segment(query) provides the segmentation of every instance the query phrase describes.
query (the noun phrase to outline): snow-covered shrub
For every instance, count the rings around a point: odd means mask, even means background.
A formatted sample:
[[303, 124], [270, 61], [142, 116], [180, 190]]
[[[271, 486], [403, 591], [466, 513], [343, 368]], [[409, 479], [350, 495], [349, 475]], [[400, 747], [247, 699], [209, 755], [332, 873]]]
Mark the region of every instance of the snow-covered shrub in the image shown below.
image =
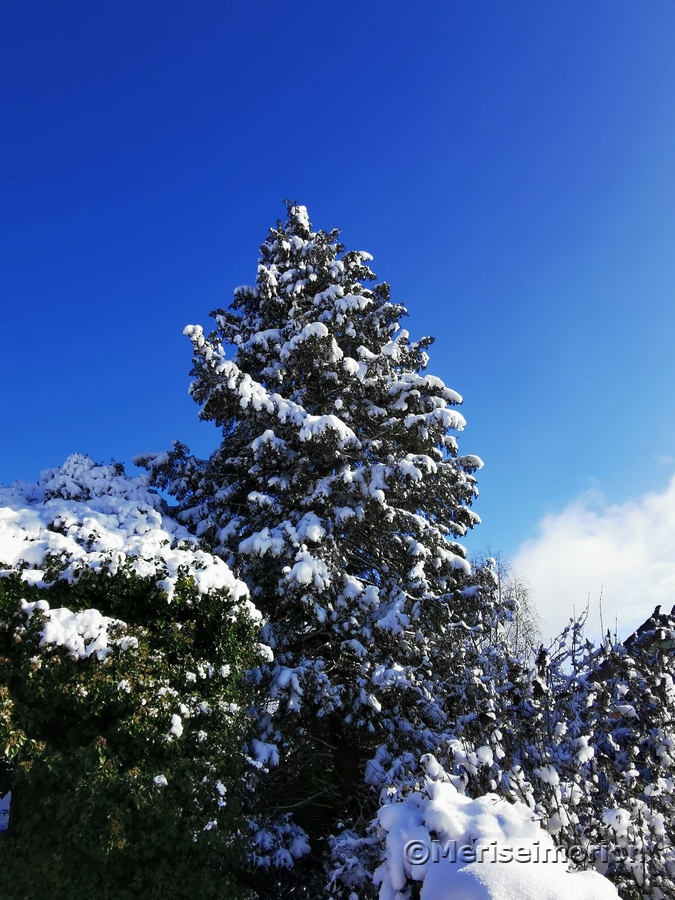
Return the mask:
[[0, 748], [10, 765], [11, 836], [0, 844], [0, 896], [68, 899], [82, 892], [118, 900], [142, 896], [183, 897], [243, 897], [249, 847], [248, 822], [241, 810], [241, 782], [245, 767], [241, 746], [247, 726], [248, 695], [243, 676], [260, 657], [256, 637], [260, 617], [248, 598], [248, 591], [223, 562], [200, 549], [186, 530], [162, 514], [162, 498], [148, 491], [144, 478], [128, 479], [119, 466], [97, 466], [87, 457], [74, 455], [59, 468], [44, 473], [37, 484], [17, 484], [0, 490], [0, 667]]
[[379, 900], [404, 900], [414, 896], [424, 900], [504, 900], [515, 897], [519, 900], [615, 900], [619, 896], [610, 881], [593, 871], [574, 872], [547, 832], [543, 830], [527, 805], [521, 802], [512, 803], [491, 792], [472, 800], [457, 789], [455, 779], [446, 773], [432, 756], [423, 759], [427, 773], [421, 784], [379, 810], [374, 826], [377, 837], [384, 845], [382, 864], [375, 873], [374, 881], [380, 887]]
[[574, 623], [548, 652], [541, 650], [521, 703], [513, 711], [513, 723], [518, 735], [512, 753], [513, 768], [505, 774], [506, 795], [520, 798], [533, 808], [560, 847], [579, 848], [578, 865], [595, 865], [615, 883], [623, 898], [660, 900], [675, 896], [675, 721], [673, 716], [675, 663], [671, 648], [675, 639], [675, 619], [663, 615], [652, 621], [635, 641], [597, 648], [580, 638], [583, 623]]

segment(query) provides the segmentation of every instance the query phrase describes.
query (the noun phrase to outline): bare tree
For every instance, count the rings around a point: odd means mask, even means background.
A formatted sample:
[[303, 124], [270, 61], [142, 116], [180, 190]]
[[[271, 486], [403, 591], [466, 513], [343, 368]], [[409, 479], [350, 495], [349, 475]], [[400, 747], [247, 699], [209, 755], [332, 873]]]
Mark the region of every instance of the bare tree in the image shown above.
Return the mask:
[[476, 568], [486, 568], [492, 571], [498, 600], [512, 613], [501, 636], [515, 655], [524, 659], [533, 659], [538, 650], [541, 638], [540, 617], [531, 599], [529, 582], [523, 574], [514, 569], [510, 561], [498, 551], [494, 553], [489, 545], [485, 550], [477, 554], [471, 561]]

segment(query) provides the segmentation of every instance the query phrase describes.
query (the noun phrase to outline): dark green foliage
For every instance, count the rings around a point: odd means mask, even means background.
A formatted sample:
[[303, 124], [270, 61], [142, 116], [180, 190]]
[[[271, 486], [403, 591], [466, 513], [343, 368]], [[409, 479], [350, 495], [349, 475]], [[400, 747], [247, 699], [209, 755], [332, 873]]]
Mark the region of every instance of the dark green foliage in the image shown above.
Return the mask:
[[[242, 615], [234, 616], [224, 591], [200, 597], [186, 573], [169, 604], [153, 578], [141, 578], [127, 568], [113, 575], [85, 570], [77, 584], [57, 581], [47, 589], [30, 588], [16, 575], [0, 579], [0, 744], [12, 765], [12, 832], [0, 845], [0, 896], [20, 900], [65, 900], [83, 894], [119, 900], [144, 896], [168, 898], [218, 898], [247, 896], [239, 881], [246, 868], [247, 833], [239, 802], [243, 763], [240, 747], [246, 725], [247, 693], [241, 676], [256, 660], [252, 627]], [[105, 659], [71, 657], [66, 648], [40, 643], [45, 618], [36, 611], [28, 622], [19, 601], [46, 600], [52, 609], [65, 606], [74, 611], [93, 608], [126, 622], [117, 635], [136, 638], [137, 646], [115, 647]], [[173, 714], [180, 714], [183, 733], [170, 735]], [[154, 782], [162, 774], [166, 787]]]

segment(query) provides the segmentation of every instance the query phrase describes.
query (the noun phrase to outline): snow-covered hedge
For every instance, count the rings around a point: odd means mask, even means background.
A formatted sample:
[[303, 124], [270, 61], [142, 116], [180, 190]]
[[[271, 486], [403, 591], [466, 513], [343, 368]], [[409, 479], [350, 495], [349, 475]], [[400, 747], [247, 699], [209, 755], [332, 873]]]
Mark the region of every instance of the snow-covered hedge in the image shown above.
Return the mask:
[[204, 551], [186, 529], [162, 513], [163, 501], [157, 493], [148, 490], [146, 476], [128, 478], [120, 465], [100, 466], [87, 456], [72, 454], [62, 466], [43, 472], [37, 484], [18, 482], [8, 487], [0, 487], [0, 564], [9, 568], [21, 566], [24, 581], [41, 586], [58, 578], [73, 582], [84, 569], [115, 573], [126, 565], [137, 575], [155, 578], [171, 601], [182, 570], [189, 572], [199, 594], [222, 589], [255, 619], [260, 617], [249, 600], [247, 586], [235, 578], [227, 565], [220, 559]]
[[201, 550], [188, 532], [162, 513], [163, 500], [147, 489], [144, 478], [126, 478], [120, 466], [96, 466], [90, 458], [75, 455], [61, 467], [44, 472], [37, 484], [17, 484], [0, 490], [0, 686], [0, 751], [11, 765], [11, 837], [0, 844], [0, 896], [73, 897], [79, 890], [86, 870], [87, 892], [121, 900], [135, 896], [192, 897], [246, 897], [240, 878], [249, 851], [248, 823], [239, 808], [244, 761], [241, 749], [247, 725], [248, 691], [243, 676], [259, 658], [259, 615], [248, 598], [248, 592], [223, 561]]

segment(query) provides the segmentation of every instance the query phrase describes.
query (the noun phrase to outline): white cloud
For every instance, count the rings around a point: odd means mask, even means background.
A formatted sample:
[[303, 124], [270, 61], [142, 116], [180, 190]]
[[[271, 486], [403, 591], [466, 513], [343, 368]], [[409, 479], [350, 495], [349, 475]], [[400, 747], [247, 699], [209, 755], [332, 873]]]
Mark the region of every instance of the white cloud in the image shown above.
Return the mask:
[[649, 616], [658, 603], [669, 611], [675, 602], [675, 476], [662, 493], [647, 493], [632, 501], [616, 505], [607, 505], [601, 496], [593, 492], [581, 496], [559, 513], [545, 516], [540, 523], [537, 537], [524, 543], [514, 556], [513, 567], [528, 578], [532, 591], [532, 598], [543, 620], [541, 636], [545, 639], [560, 632], [573, 614], [583, 612], [588, 602], [590, 607], [586, 633], [592, 640], [600, 637], [599, 599], [602, 591], [602, 607], [604, 630], [618, 628], [619, 637], [626, 637]]

